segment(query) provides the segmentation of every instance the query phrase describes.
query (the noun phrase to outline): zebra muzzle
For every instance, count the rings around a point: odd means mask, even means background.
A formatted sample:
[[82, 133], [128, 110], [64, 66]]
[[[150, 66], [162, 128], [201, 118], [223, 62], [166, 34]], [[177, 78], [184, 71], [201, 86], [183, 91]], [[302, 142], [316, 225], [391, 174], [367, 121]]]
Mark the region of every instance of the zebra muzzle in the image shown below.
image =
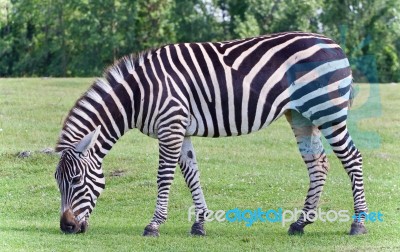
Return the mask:
[[67, 209], [62, 215], [60, 221], [60, 229], [65, 233], [69, 234], [78, 233], [82, 233], [86, 232], [88, 225], [86, 218], [85, 217], [83, 221], [77, 222], [76, 218], [71, 209]]

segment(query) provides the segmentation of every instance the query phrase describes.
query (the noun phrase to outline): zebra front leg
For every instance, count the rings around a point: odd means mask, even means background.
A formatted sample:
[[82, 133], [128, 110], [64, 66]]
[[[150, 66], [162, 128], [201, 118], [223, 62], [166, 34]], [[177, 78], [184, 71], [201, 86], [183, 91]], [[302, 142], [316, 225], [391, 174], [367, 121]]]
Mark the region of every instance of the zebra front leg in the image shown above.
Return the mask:
[[191, 141], [190, 137], [185, 137], [183, 143], [180, 157], [179, 162], [180, 167], [186, 183], [191, 192], [193, 201], [195, 208], [195, 221], [191, 229], [191, 235], [197, 235], [204, 236], [206, 233], [204, 229], [204, 217], [207, 212], [207, 205], [205, 201], [204, 195], [200, 184], [199, 173], [195, 152]]
[[329, 167], [328, 161], [325, 153], [321, 139], [321, 134], [317, 127], [313, 125], [310, 121], [295, 111], [291, 111], [285, 114], [287, 119], [291, 125], [293, 131], [295, 135], [301, 156], [307, 167], [310, 181], [309, 189], [306, 197], [304, 206], [298, 220], [290, 225], [288, 232], [290, 235], [303, 234], [305, 226], [314, 222], [316, 210], [326, 179], [327, 174]]
[[334, 152], [341, 162], [351, 180], [354, 205], [355, 217], [350, 230], [350, 235], [364, 234], [368, 232], [364, 224], [366, 215], [368, 211], [364, 190], [362, 164], [362, 156], [361, 154], [354, 144], [347, 129], [346, 120], [333, 126], [320, 127], [322, 132], [332, 148]]
[[145, 228], [143, 235], [146, 236], [159, 236], [159, 226], [167, 220], [167, 211], [170, 187], [173, 180], [176, 167], [179, 157], [183, 141], [184, 131], [180, 124], [177, 123], [172, 126], [165, 129], [160, 128], [158, 132], [159, 140], [159, 165], [157, 177], [158, 192], [156, 206], [152, 220]]

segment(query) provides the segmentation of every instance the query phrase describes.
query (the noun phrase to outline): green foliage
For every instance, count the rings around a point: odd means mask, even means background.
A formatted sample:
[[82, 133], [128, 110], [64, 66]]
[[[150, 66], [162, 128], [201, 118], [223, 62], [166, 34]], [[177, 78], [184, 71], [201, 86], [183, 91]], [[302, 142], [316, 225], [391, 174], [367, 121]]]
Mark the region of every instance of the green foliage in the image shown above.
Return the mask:
[[[329, 36], [336, 39], [342, 46], [345, 50], [352, 64], [353, 71], [358, 81], [377, 82], [399, 82], [400, 80], [398, 72], [400, 71], [399, 64], [400, 49], [399, 44], [396, 44], [400, 37], [400, 19], [399, 15], [400, 7], [398, 0], [343, 0], [339, 1], [335, 0], [324, 1], [324, 10], [321, 15], [321, 21], [324, 25], [323, 32]], [[376, 74], [371, 75], [375, 70]]]
[[236, 18], [234, 22], [234, 30], [235, 34], [237, 34], [239, 38], [243, 38], [255, 36], [260, 35], [260, 29], [258, 25], [257, 20], [254, 16], [246, 12], [244, 15], [244, 20], [242, 21], [238, 19], [240, 18]]
[[142, 50], [153, 47], [168, 43], [176, 40], [175, 35], [174, 24], [168, 20], [171, 20], [173, 15], [172, 11], [174, 10], [174, 1], [170, 0], [137, 0], [135, 4], [136, 14], [134, 17], [135, 20], [134, 27], [138, 28], [135, 34], [135, 39], [132, 43], [136, 43], [138, 47]]
[[249, 5], [247, 12], [248, 14], [252, 13], [259, 23], [262, 33], [267, 33], [287, 31], [294, 31], [298, 30], [307, 31], [317, 31], [317, 18], [316, 20], [317, 9], [321, 7], [320, 0], [304, 1], [299, 1], [293, 0], [283, 1], [267, 0], [269, 1], [259, 0], [247, 0]]
[[352, 64], [354, 77], [357, 81], [378, 82], [400, 82], [400, 0], [312, 0], [308, 1], [286, 0], [133, 0], [125, 1], [111, 0], [0, 0], [0, 76], [89, 76], [100, 75], [104, 68], [123, 55], [137, 52], [169, 43], [215, 41], [247, 37], [277, 32], [298, 30], [322, 33], [337, 40], [345, 50]]
[[225, 25], [223, 20], [217, 20], [217, 7], [210, 1], [194, 0], [180, 0], [176, 2], [175, 7], [171, 21], [175, 24], [176, 34], [176, 41], [170, 41], [170, 43], [175, 42], [195, 42], [218, 41], [227, 39], [224, 33], [228, 33], [224, 27]]

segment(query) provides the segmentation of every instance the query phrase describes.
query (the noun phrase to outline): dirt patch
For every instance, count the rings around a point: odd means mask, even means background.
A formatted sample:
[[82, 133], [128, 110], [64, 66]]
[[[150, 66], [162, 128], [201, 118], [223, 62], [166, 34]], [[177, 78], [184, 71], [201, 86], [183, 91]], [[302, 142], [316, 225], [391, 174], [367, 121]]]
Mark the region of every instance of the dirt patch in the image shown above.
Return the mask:
[[56, 154], [53, 148], [48, 147], [46, 148], [45, 148], [39, 151], [41, 153], [45, 154], [52, 155]]
[[30, 151], [20, 151], [22, 152], [18, 152], [17, 155], [18, 158], [27, 158], [31, 156], [32, 152]]
[[53, 148], [47, 147], [43, 149], [38, 151], [34, 151], [26, 150], [18, 152], [16, 155], [19, 158], [26, 158], [30, 157], [34, 154], [36, 153], [50, 155], [57, 155]]
[[125, 175], [126, 174], [126, 170], [118, 169], [110, 172], [110, 177], [120, 177]]

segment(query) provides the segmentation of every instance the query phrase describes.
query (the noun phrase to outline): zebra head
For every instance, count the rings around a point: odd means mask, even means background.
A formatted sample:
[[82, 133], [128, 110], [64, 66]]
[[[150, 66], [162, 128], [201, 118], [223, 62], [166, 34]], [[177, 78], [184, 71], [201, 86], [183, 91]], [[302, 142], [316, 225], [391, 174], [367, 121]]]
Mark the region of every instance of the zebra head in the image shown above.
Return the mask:
[[79, 142], [75, 144], [73, 148], [66, 149], [61, 152], [61, 157], [55, 173], [55, 177], [57, 181], [61, 195], [61, 212], [60, 227], [63, 232], [68, 233], [72, 233], [85, 232], [87, 229], [89, 216], [93, 209], [100, 194], [103, 190], [105, 186], [105, 179], [102, 171], [101, 164], [95, 157], [94, 145], [100, 133], [100, 125], [96, 130], [83, 137]]

